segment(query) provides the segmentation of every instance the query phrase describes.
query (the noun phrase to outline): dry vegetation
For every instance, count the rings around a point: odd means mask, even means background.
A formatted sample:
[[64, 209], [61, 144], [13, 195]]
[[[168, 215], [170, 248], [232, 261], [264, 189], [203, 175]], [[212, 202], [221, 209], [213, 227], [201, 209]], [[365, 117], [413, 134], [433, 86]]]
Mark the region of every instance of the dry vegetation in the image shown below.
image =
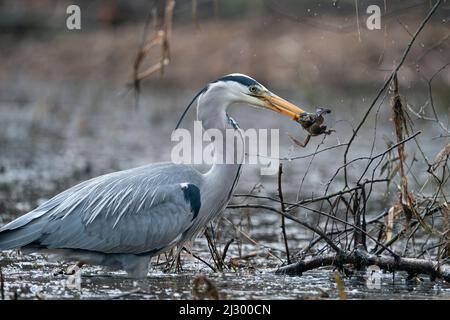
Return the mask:
[[[279, 168], [277, 198], [263, 197], [252, 194], [240, 195], [246, 198], [254, 198], [265, 203], [248, 203], [228, 206], [232, 209], [250, 208], [275, 212], [281, 216], [282, 238], [284, 242], [286, 263], [275, 272], [278, 274], [300, 275], [305, 271], [326, 266], [333, 266], [346, 274], [351, 274], [354, 269], [360, 270], [373, 265], [388, 271], [406, 271], [410, 280], [421, 274], [428, 274], [432, 279], [439, 278], [450, 281], [449, 251], [450, 247], [449, 208], [446, 184], [449, 177], [447, 161], [450, 153], [448, 144], [435, 156], [435, 160], [431, 162], [423, 151], [417, 138], [422, 133], [415, 130], [414, 126], [399, 90], [398, 72], [404, 67], [404, 63], [418, 37], [441, 3], [437, 1], [417, 28], [415, 32], [410, 34], [410, 39], [401, 56], [356, 127], [348, 142], [336, 147], [345, 147], [344, 160], [328, 183], [327, 189], [341, 176], [345, 183], [341, 191], [332, 193], [325, 192], [324, 196], [289, 203], [284, 200], [282, 188], [282, 164]], [[389, 94], [391, 96], [392, 120], [396, 140], [382, 152], [365, 157], [349, 159], [348, 152], [357, 136], [359, 130], [365, 125], [369, 115], [380, 100], [384, 101]], [[409, 179], [414, 178], [414, 173], [409, 170], [407, 161], [410, 156], [407, 151], [407, 144], [415, 142], [420, 151], [420, 155], [429, 167], [423, 169], [430, 174], [419, 190], [412, 191], [408, 186]], [[391, 204], [390, 209], [375, 215], [367, 210], [371, 201], [375, 201], [371, 197], [374, 184], [384, 183], [392, 190], [397, 190], [397, 200]], [[288, 235], [285, 228], [286, 218], [312, 231], [317, 237], [305, 248], [289, 248]], [[232, 266], [232, 261], [226, 264], [226, 253], [233, 239], [227, 242], [222, 252], [218, 250], [216, 241], [207, 228], [205, 232], [214, 266], [197, 257], [215, 271], [221, 271]], [[429, 81], [429, 107], [433, 116], [430, 120], [441, 126], [443, 135], [448, 135], [449, 129], [439, 117], [433, 102], [431, 83], [435, 76], [447, 68], [448, 63], [439, 68]], [[325, 223], [313, 225], [298, 218], [295, 213], [301, 210], [308, 210], [326, 218]], [[361, 177], [352, 184], [349, 178], [350, 164], [361, 161], [367, 164], [361, 172], [356, 173]], [[420, 111], [417, 118], [423, 118], [424, 109]], [[419, 239], [427, 239], [420, 244], [415, 241]], [[310, 163], [309, 170], [315, 170], [314, 165]], [[401, 225], [400, 232], [392, 232]], [[169, 8], [172, 1], [166, 1]], [[331, 148], [325, 151], [334, 152]], [[297, 252], [294, 256], [291, 251]]]
[[[352, 134], [336, 145], [322, 148], [325, 137], [314, 141], [319, 143], [314, 152], [289, 160], [306, 163], [307, 173], [320, 169], [317, 157], [334, 157], [337, 149], [344, 149], [343, 157], [335, 160], [336, 170], [327, 182], [324, 194], [292, 201], [283, 187], [285, 178], [284, 167], [280, 164], [278, 178], [274, 182], [278, 193], [271, 196], [261, 196], [255, 187], [249, 193], [234, 195], [240, 201], [229, 205], [228, 210], [253, 211], [268, 211], [280, 216], [280, 240], [284, 249], [282, 254], [266, 251], [267, 257], [280, 261], [276, 274], [300, 275], [306, 271], [331, 265], [342, 273], [336, 273], [336, 283], [342, 287], [342, 276], [375, 265], [387, 271], [406, 271], [411, 280], [422, 274], [450, 281], [450, 217], [448, 180], [450, 176], [448, 161], [450, 154], [450, 127], [445, 113], [450, 113], [450, 106], [434, 100], [435, 79], [440, 78], [439, 86], [449, 89], [450, 79], [447, 43], [449, 38], [447, 25], [430, 24], [430, 20], [443, 3], [437, 0], [425, 16], [417, 14], [403, 18], [401, 25], [395, 16], [387, 15], [382, 37], [371, 37], [363, 30], [358, 30], [362, 43], [355, 36], [355, 23], [342, 26], [342, 20], [330, 15], [327, 26], [302, 24], [273, 6], [273, 17], [251, 18], [250, 22], [202, 19], [197, 10], [200, 3], [192, 1], [192, 25], [178, 26], [172, 21], [177, 4], [172, 0], [166, 0], [164, 10], [158, 13], [155, 8], [150, 8], [145, 26], [139, 23], [120, 27], [120, 33], [105, 29], [79, 35], [70, 35], [70, 39], [31, 40], [2, 54], [4, 63], [0, 66], [0, 82], [7, 82], [19, 64], [40, 80], [57, 82], [64, 78], [94, 82], [101, 80], [133, 88], [138, 96], [150, 86], [161, 87], [198, 87], [222, 74], [237, 71], [251, 74], [262, 81], [268, 79], [278, 87], [294, 88], [320, 86], [321, 90], [346, 90], [348, 83], [371, 89], [374, 99], [361, 105], [362, 115], [352, 127]], [[253, 258], [258, 253], [252, 252], [237, 257], [229, 255], [230, 247], [237, 241], [209, 228], [204, 232], [211, 258], [207, 259], [184, 247], [186, 252], [215, 272], [240, 269], [242, 261]], [[389, 108], [395, 140], [387, 141], [384, 151], [375, 151], [380, 108]], [[212, 281], [202, 275], [194, 280], [192, 294], [195, 299], [217, 298], [220, 294]], [[293, 246], [293, 237], [285, 227], [289, 222], [311, 231], [314, 236], [306, 247]], [[358, 133], [365, 127], [374, 127], [374, 135], [361, 156], [353, 157], [350, 152], [359, 138]], [[412, 106], [404, 90], [425, 83], [427, 88], [426, 104], [420, 106]], [[419, 138], [425, 134], [415, 128], [418, 121], [432, 122], [440, 131], [439, 141]], [[380, 201], [373, 191], [383, 189], [396, 197], [388, 198], [387, 209], [380, 212], [371, 211], [373, 202]], [[218, 223], [233, 228], [246, 241], [259, 245], [243, 229], [224, 217]], [[156, 265], [165, 265], [167, 270], [180, 265], [178, 260], [170, 254], [158, 258]], [[443, 148], [436, 154], [429, 154], [422, 148], [425, 143], [441, 143]], [[320, 217], [313, 223], [300, 218], [305, 211]], [[3, 298], [3, 276], [0, 268], [0, 290]], [[419, 171], [427, 172], [425, 180], [415, 174]], [[306, 176], [297, 177], [301, 188]], [[213, 15], [217, 16], [218, 6], [216, 0]], [[419, 162], [425, 165], [419, 168], [413, 166]], [[341, 26], [337, 33], [332, 26]]]

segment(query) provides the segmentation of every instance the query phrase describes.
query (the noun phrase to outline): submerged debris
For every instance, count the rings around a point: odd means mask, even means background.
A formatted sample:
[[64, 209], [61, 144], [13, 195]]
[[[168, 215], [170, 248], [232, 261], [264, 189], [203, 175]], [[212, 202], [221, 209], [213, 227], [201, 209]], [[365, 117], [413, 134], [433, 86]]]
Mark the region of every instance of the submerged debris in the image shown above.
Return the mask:
[[206, 300], [204, 299], [212, 300], [216, 300], [220, 299], [220, 295], [218, 290], [216, 286], [212, 280], [203, 275], [201, 275], [195, 278], [194, 277], [193, 283], [192, 294], [194, 298], [194, 299], [201, 300]]

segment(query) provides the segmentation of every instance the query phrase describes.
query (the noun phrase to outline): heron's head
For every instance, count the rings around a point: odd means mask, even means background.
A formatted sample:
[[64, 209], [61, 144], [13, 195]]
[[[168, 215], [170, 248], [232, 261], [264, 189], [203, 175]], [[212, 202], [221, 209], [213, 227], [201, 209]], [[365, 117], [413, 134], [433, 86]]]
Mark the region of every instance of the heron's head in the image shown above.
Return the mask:
[[216, 94], [219, 95], [230, 104], [237, 103], [243, 103], [255, 107], [267, 109], [283, 114], [297, 121], [305, 111], [297, 106], [274, 94], [261, 84], [252, 78], [243, 74], [235, 73], [223, 77], [210, 84], [206, 89], [206, 93]]
[[198, 114], [203, 114], [204, 118], [208, 118], [212, 114], [217, 114], [217, 106], [224, 108], [230, 105], [238, 103], [246, 104], [258, 108], [268, 109], [285, 115], [298, 122], [307, 114], [304, 110], [276, 95], [270, 91], [261, 84], [249, 76], [237, 73], [233, 73], [225, 76], [211, 83], [198, 93], [189, 104], [181, 116], [176, 126], [177, 130], [194, 101], [198, 99], [198, 108], [200, 105], [203, 107], [198, 109]]

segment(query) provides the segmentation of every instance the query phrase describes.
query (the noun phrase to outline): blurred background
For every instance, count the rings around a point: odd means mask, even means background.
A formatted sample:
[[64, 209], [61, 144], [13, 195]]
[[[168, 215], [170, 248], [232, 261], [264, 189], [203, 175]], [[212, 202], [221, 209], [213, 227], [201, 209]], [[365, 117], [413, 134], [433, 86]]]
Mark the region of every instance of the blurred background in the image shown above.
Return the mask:
[[[328, 137], [313, 137], [306, 149], [294, 145], [288, 134], [302, 140], [306, 135], [299, 125], [274, 113], [235, 107], [229, 112], [243, 128], [279, 128], [284, 171], [283, 181], [286, 202], [339, 190], [343, 187], [342, 171], [332, 184], [328, 183], [342, 163], [344, 147], [339, 147], [311, 156], [315, 151], [347, 143], [383, 83], [398, 63], [413, 34], [435, 1], [425, 0], [402, 1], [326, 0], [321, 1], [267, 0], [178, 0], [174, 6], [166, 52], [159, 43], [149, 50], [138, 65], [138, 71], [145, 71], [161, 61], [161, 56], [168, 53], [168, 65], [133, 85], [137, 54], [164, 28], [165, 0], [70, 1], [55, 0], [29, 1], [0, 0], [0, 225], [28, 211], [57, 193], [81, 181], [101, 174], [170, 159], [171, 145], [170, 136], [182, 112], [194, 95], [208, 83], [226, 74], [237, 72], [250, 75], [274, 92], [311, 112], [320, 106], [333, 110], [326, 123], [337, 131]], [[448, 142], [448, 118], [450, 107], [450, 28], [450, 2], [444, 1], [418, 37], [398, 74], [399, 91], [415, 132], [422, 131], [417, 141], [423, 147], [421, 152], [413, 141], [406, 145], [410, 190], [417, 191], [427, 179], [427, 167], [421, 154], [432, 160]], [[349, 160], [382, 152], [396, 141], [390, 102], [391, 92], [378, 101], [349, 151]], [[258, 165], [245, 167], [237, 192], [277, 196], [276, 176], [260, 177]], [[254, 239], [281, 249], [278, 215], [258, 213], [257, 228], [247, 229]], [[387, 200], [397, 196], [397, 183], [373, 189], [369, 210], [377, 214], [393, 205]], [[77, 4], [81, 10], [81, 30], [67, 30], [67, 6]], [[381, 9], [381, 30], [369, 30], [366, 25], [368, 5], [378, 5]], [[311, 233], [288, 223], [288, 233], [293, 247], [312, 238]], [[349, 167], [350, 185], [355, 184], [368, 162], [356, 162]], [[230, 210], [228, 216], [236, 224], [243, 219]], [[431, 105], [435, 107], [440, 123], [436, 121]], [[194, 120], [195, 112], [190, 112], [188, 120]], [[382, 174], [379, 169], [374, 174], [375, 179]], [[394, 169], [393, 180], [399, 181]]]
[[[141, 81], [138, 105], [135, 91], [131, 85], [135, 60], [143, 42], [148, 43], [163, 24], [165, 1], [75, 1], [81, 10], [81, 30], [67, 30], [66, 25], [66, 9], [74, 1], [23, 1], [1, 0], [0, 8], [0, 223], [6, 212], [15, 215], [33, 208], [39, 201], [87, 177], [156, 161], [168, 160], [170, 156], [170, 134], [185, 106], [205, 84], [229, 73], [238, 72], [250, 75], [278, 94], [310, 111], [318, 107], [328, 107], [334, 112], [328, 123], [338, 131], [324, 141], [325, 146], [346, 142], [384, 80], [399, 61], [402, 53], [421, 20], [430, 9], [433, 1], [356, 1], [335, 1], [183, 0], [177, 1], [174, 8], [170, 41], [170, 60], [163, 73], [157, 72]], [[400, 93], [413, 110], [430, 113], [426, 108], [429, 97], [428, 80], [449, 61], [449, 4], [444, 2], [418, 38], [399, 73]], [[305, 133], [299, 126], [271, 113], [236, 108], [230, 111], [243, 128], [256, 127], [280, 128], [282, 158], [312, 154], [322, 139], [316, 137], [305, 150], [294, 146], [286, 133], [303, 140]], [[306, 193], [311, 193], [310, 189], [320, 190], [339, 163], [342, 148], [336, 148], [333, 153], [315, 157], [313, 168], [307, 173], [306, 166], [310, 158], [286, 163], [287, 171], [286, 182], [293, 185], [285, 190], [297, 197], [300, 178], [306, 173]], [[389, 99], [385, 99], [378, 114], [379, 130], [374, 138], [373, 121], [363, 127], [352, 151], [356, 156], [368, 151], [367, 140], [375, 138], [375, 146], [381, 151], [393, 137]], [[450, 100], [450, 69], [444, 68], [433, 78], [432, 89], [434, 104], [445, 120]], [[425, 146], [432, 156], [442, 148], [444, 140], [435, 138], [442, 133], [436, 124], [416, 119], [417, 130], [425, 128], [423, 137], [429, 141]], [[367, 6], [377, 4], [382, 13], [380, 30], [367, 30]], [[142, 60], [141, 71], [158, 62], [161, 57], [161, 47], [155, 46]], [[255, 168], [249, 167], [240, 186], [242, 192], [261, 180]], [[273, 183], [269, 183], [267, 193], [271, 192]]]

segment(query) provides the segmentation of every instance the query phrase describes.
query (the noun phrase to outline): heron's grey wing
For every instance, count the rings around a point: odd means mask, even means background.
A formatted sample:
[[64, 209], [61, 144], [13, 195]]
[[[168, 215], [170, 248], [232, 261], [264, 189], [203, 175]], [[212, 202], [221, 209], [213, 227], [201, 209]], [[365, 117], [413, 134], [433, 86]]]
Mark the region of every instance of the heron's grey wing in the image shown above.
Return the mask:
[[200, 192], [198, 186], [201, 182], [198, 173], [190, 168], [173, 165], [135, 169], [102, 176], [76, 186], [72, 192], [57, 196], [32, 213], [24, 216], [2, 228], [0, 235], [0, 250], [8, 239], [14, 243], [14, 230], [18, 237], [31, 242], [19, 246], [32, 244], [48, 248], [63, 248], [78, 249], [109, 253], [131, 253], [135, 254], [155, 252], [173, 245], [182, 234], [190, 227], [200, 208]]
[[100, 213], [95, 216], [88, 208], [80, 211], [81, 215], [76, 212], [67, 215], [55, 217], [43, 230], [43, 235], [39, 241], [39, 244], [49, 248], [72, 248], [109, 253], [131, 253], [136, 254], [156, 252], [175, 244], [179, 238], [191, 225], [198, 211], [192, 208], [194, 203], [198, 202], [199, 196], [194, 200], [186, 199], [184, 189], [198, 190], [197, 186], [190, 184], [183, 186], [179, 184], [172, 184], [158, 187], [143, 199], [136, 198], [130, 195], [117, 203], [116, 207], [107, 214]]

